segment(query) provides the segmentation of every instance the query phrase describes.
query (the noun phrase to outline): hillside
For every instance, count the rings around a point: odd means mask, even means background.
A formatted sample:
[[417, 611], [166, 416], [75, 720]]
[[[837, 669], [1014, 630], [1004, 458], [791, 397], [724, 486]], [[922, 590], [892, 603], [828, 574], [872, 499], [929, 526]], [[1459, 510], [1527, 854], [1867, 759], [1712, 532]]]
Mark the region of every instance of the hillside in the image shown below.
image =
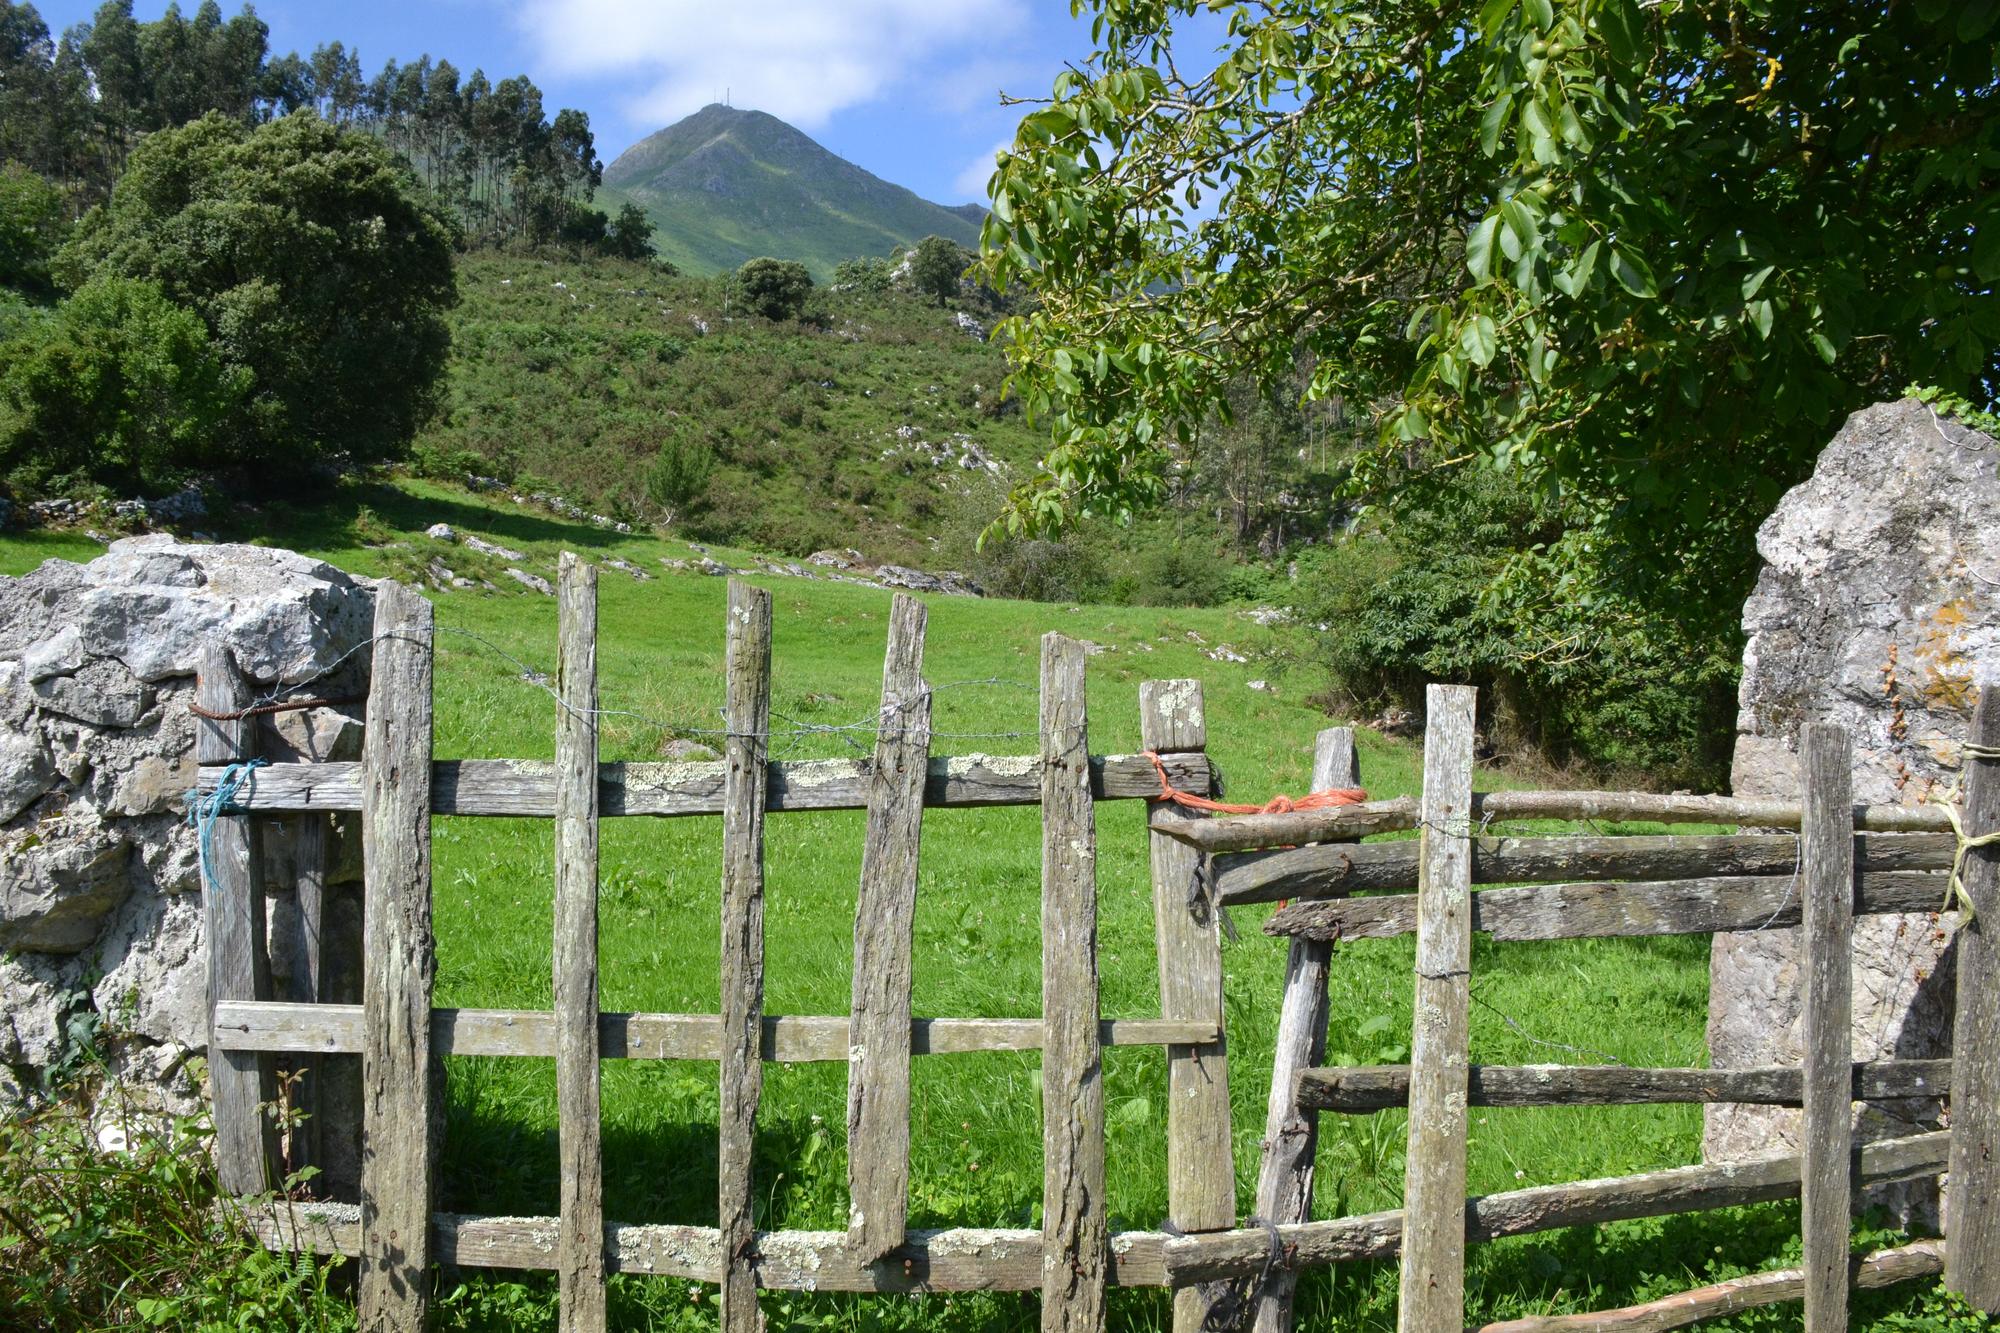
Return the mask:
[[611, 261], [578, 264], [477, 254], [461, 261], [445, 411], [417, 440], [417, 467], [441, 478], [460, 479], [468, 472], [499, 477], [524, 490], [547, 490], [633, 522], [656, 516], [645, 506], [644, 475], [669, 438], [710, 450], [715, 464], [703, 502], [681, 515], [676, 527], [690, 535], [799, 557], [824, 547], [859, 547], [871, 558], [930, 567], [963, 560], [979, 526], [991, 519], [1001, 490], [1036, 460], [1047, 439], [1001, 399], [1002, 351], [957, 324], [954, 313], [900, 292], [816, 292], [804, 320], [777, 322], [731, 312], [723, 284], [714, 279], [667, 278], [648, 266]]
[[842, 259], [883, 255], [935, 233], [969, 246], [976, 244], [984, 210], [971, 204], [946, 209], [835, 155], [798, 130], [766, 113], [712, 105], [632, 145], [605, 169], [599, 207], [631, 201], [643, 209], [659, 229], [653, 240], [659, 254], [690, 272], [706, 274], [729, 270], [760, 254], [803, 261], [823, 282]]

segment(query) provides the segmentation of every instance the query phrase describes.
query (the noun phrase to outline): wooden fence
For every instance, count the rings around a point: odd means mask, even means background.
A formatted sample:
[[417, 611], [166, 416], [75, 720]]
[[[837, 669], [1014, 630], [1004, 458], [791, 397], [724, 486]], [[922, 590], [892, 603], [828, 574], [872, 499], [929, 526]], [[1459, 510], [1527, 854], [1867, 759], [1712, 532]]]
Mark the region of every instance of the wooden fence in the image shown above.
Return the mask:
[[[1485, 1331], [1660, 1330], [1774, 1301], [1803, 1300], [1809, 1331], [1845, 1330], [1849, 1285], [1876, 1286], [1938, 1272], [1982, 1309], [2000, 1313], [2000, 1213], [1989, 1202], [2000, 1179], [2000, 990], [1993, 940], [2000, 917], [2000, 857], [1968, 842], [2000, 822], [2000, 691], [1983, 696], [1967, 751], [1962, 839], [1944, 809], [1852, 805], [1850, 738], [1841, 727], [1810, 725], [1801, 740], [1801, 803], [1610, 793], [1472, 793], [1473, 691], [1432, 687], [1421, 798], [1328, 810], [1240, 817], [1177, 830], [1213, 858], [1214, 887], [1223, 906], [1289, 899], [1265, 927], [1292, 940], [1257, 1205], [1286, 1234], [1309, 1234], [1315, 1116], [1409, 1107], [1399, 1326], [1411, 1333], [1464, 1328], [1465, 1242], [1510, 1233], [1483, 1220], [1498, 1198], [1466, 1200], [1467, 1107], [1739, 1102], [1803, 1107], [1802, 1153], [1734, 1167], [1658, 1173], [1578, 1186], [1568, 1222], [1706, 1209], [1771, 1197], [1778, 1173], [1803, 1200], [1803, 1269], [1752, 1276], [1622, 1311], [1507, 1321]], [[1802, 925], [1802, 1065], [1717, 1070], [1470, 1065], [1468, 1036], [1473, 932], [1508, 941], [1693, 933]], [[1852, 927], [1854, 913], [1935, 912], [1955, 901], [1978, 909], [1958, 913], [1955, 1059], [1854, 1062], [1850, 1051]], [[1411, 1063], [1384, 1067], [1323, 1067], [1330, 954], [1337, 940], [1417, 936]], [[1948, 1170], [1947, 1245], [1931, 1241], [1857, 1258], [1850, 1255], [1850, 1220], [1860, 1186]], [[1777, 836], [1515, 838], [1482, 836], [1494, 822], [1549, 817], [1731, 822], [1797, 829]], [[1854, 1146], [1854, 1101], [1950, 1095], [1950, 1130]], [[1293, 1272], [1320, 1256], [1304, 1245], [1257, 1293], [1257, 1329], [1290, 1329]], [[1322, 733], [1316, 782], [1355, 783], [1350, 735]], [[1354, 846], [1353, 836], [1417, 827], [1419, 840]]]
[[[1161, 800], [1155, 758], [1179, 790], [1211, 791], [1200, 684], [1150, 681], [1141, 690], [1143, 755], [1089, 753], [1082, 645], [1052, 633], [1042, 641], [1040, 750], [1031, 756], [933, 756], [920, 602], [895, 598], [873, 759], [777, 763], [767, 757], [771, 682], [769, 594], [732, 580], [728, 593], [725, 759], [707, 765], [602, 764], [597, 753], [595, 570], [567, 555], [561, 563], [556, 761], [441, 761], [432, 754], [432, 612], [427, 601], [391, 581], [380, 585], [363, 757], [357, 762], [243, 764], [262, 748], [243, 718], [202, 724], [200, 789], [231, 798], [206, 837], [217, 1160], [226, 1189], [255, 1195], [283, 1169], [268, 1117], [275, 1060], [360, 1054], [363, 1094], [360, 1205], [281, 1202], [249, 1209], [267, 1245], [357, 1256], [363, 1329], [420, 1329], [434, 1264], [557, 1271], [565, 1329], [602, 1328], [608, 1273], [652, 1274], [719, 1284], [724, 1330], [761, 1328], [758, 1289], [888, 1292], [1040, 1290], [1045, 1329], [1101, 1329], [1108, 1284], [1174, 1287], [1176, 1333], [1227, 1327], [1288, 1328], [1294, 1276], [1312, 1266], [1402, 1255], [1402, 1328], [1460, 1330], [1466, 1241], [1805, 1195], [1806, 1267], [1691, 1294], [1697, 1316], [1803, 1296], [1813, 1330], [1843, 1328], [1846, 1290], [1937, 1271], [1984, 1308], [2000, 1310], [2000, 1213], [1978, 1207], [2000, 1184], [2000, 1060], [1852, 1062], [1847, 1046], [1847, 935], [1852, 912], [1936, 910], [1957, 848], [1940, 811], [1850, 806], [1844, 737], [1819, 727], [1808, 733], [1803, 804], [1603, 793], [1472, 793], [1471, 691], [1433, 689], [1422, 798], [1320, 811], [1207, 820]], [[1472, 931], [1512, 940], [1744, 929], [1805, 923], [1809, 1042], [1803, 1068], [1722, 1071], [1471, 1067], [1467, 1036]], [[924, 806], [1042, 805], [1043, 1014], [1039, 1019], [919, 1018], [911, 1013], [912, 927]], [[1804, 1152], [1465, 1198], [1466, 1106], [1725, 1100], [1805, 1106]], [[597, 993], [597, 838], [602, 817], [722, 816], [721, 1013], [601, 1013]], [[556, 823], [553, 1012], [435, 1009], [430, 830], [434, 815], [545, 817]], [[1042, 1052], [1045, 1224], [1039, 1229], [908, 1228], [910, 1058], [994, 1049]], [[850, 1014], [804, 1018], [763, 1013], [763, 829], [770, 812], [867, 809]], [[557, 1217], [499, 1218], [437, 1212], [437, 1057], [449, 1053], [555, 1059], [562, 1183]], [[718, 1226], [606, 1222], [598, 1116], [599, 1062], [616, 1058], [719, 1061]], [[263, 938], [264, 867], [285, 863], [266, 842], [302, 837], [298, 815], [359, 813], [366, 859], [363, 1003], [273, 997]], [[751, 1152], [763, 1061], [841, 1061], [849, 1064], [849, 1226], [837, 1232], [755, 1230]], [[1292, 939], [1255, 1225], [1237, 1223], [1217, 909], [1283, 899], [1267, 928]], [[1158, 1018], [1104, 1019], [1098, 1007], [1094, 802], [1147, 799], [1162, 1007]], [[1101, 1048], [1163, 1046], [1172, 1083], [1166, 1142], [1172, 1228], [1108, 1233]], [[1416, 1016], [1409, 1067], [1325, 1069], [1326, 981], [1337, 940], [1416, 933]], [[1316, 1115], [1410, 1106], [1406, 1208], [1361, 1216], [1310, 1219]], [[1859, 1186], [1938, 1174], [1952, 1170], [1950, 1250], [1930, 1243], [1849, 1262], [1846, 1219]], [[1963, 886], [1982, 912], [1960, 928], [1958, 1052], [1992, 1052], [2000, 1041], [2000, 966], [1986, 922], [2000, 920], [1994, 854], [1974, 853]], [[1484, 825], [1508, 819], [1603, 817], [1795, 827], [1792, 834], [1678, 838], [1485, 838]], [[1949, 1086], [1953, 1130], [1850, 1146], [1852, 1099], [1937, 1094]], [[205, 655], [199, 699], [212, 713], [242, 710], [248, 695], [223, 652]], [[1968, 830], [2000, 827], [2000, 775], [1969, 766]], [[1355, 783], [1351, 735], [1323, 735], [1313, 785]], [[1645, 1310], [1588, 1327], [1665, 1329], [1686, 1319]], [[2000, 702], [1979, 711], [1978, 740], [2000, 754]], [[1363, 845], [1362, 835], [1412, 827], [1418, 841]]]

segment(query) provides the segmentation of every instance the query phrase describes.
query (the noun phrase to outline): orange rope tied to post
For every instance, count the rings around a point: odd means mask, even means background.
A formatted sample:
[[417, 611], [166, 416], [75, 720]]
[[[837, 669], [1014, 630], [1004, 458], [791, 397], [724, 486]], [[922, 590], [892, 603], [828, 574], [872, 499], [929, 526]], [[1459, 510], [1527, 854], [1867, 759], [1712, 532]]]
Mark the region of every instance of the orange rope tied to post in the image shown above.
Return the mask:
[[1161, 784], [1160, 800], [1168, 801], [1188, 809], [1220, 814], [1256, 814], [1287, 813], [1361, 804], [1367, 800], [1367, 793], [1361, 788], [1332, 789], [1313, 792], [1297, 799], [1281, 794], [1261, 805], [1222, 802], [1173, 788], [1158, 753], [1145, 750], [1144, 755], [1152, 762]]

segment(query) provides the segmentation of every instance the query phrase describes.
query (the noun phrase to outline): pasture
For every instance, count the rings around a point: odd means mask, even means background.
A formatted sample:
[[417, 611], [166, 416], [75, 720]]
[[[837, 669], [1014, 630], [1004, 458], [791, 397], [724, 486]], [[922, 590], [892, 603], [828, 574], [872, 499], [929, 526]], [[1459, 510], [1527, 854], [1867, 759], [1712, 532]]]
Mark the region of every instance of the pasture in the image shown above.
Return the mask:
[[[934, 753], [1033, 751], [1037, 638], [1051, 628], [1105, 647], [1088, 662], [1093, 751], [1137, 751], [1140, 681], [1195, 676], [1207, 686], [1210, 747], [1238, 800], [1303, 790], [1320, 713], [1302, 701], [1312, 682], [1278, 677], [1275, 692], [1250, 690], [1267, 634], [1241, 614], [933, 598], [925, 675], [936, 689]], [[404, 571], [429, 551], [421, 529], [436, 519], [525, 550], [544, 573], [563, 547], [655, 571], [645, 583], [607, 568], [600, 586], [605, 759], [653, 759], [672, 737], [714, 742], [722, 696], [723, 580], [662, 571], [661, 557], [687, 558], [681, 544], [601, 532], [415, 483], [343, 493], [331, 508], [269, 524], [307, 551], [362, 574]], [[1708, 943], [1703, 937], [1477, 946], [1471, 1052], [1476, 1062], [1703, 1065]], [[1038, 809], [928, 812], [916, 922], [916, 1013], [931, 1016], [1033, 1016], [1040, 1010]], [[1775, 1264], [1797, 1250], [1796, 1205], [1612, 1226], [1478, 1247], [1468, 1302], [1482, 1317], [1606, 1307]], [[710, 820], [618, 820], [604, 829], [600, 902], [603, 1008], [711, 1012], [717, 1005], [720, 826]], [[1042, 1190], [1036, 1054], [927, 1057], [913, 1066], [911, 1225], [1036, 1227]], [[439, 819], [435, 842], [439, 1006], [551, 1007], [552, 850], [548, 821]], [[439, 592], [438, 756], [550, 757], [556, 704], [532, 676], [553, 670], [555, 601], [531, 593]], [[865, 748], [879, 689], [889, 596], [882, 590], [753, 574], [775, 597], [773, 758], [837, 757]], [[608, 1062], [603, 1075], [606, 1216], [623, 1221], [715, 1223], [716, 1066], [698, 1062]], [[774, 814], [767, 841], [766, 1009], [773, 1014], [846, 1012], [863, 813]], [[442, 1208], [502, 1215], [556, 1212], [555, 1081], [550, 1061], [450, 1058]], [[1469, 1148], [1474, 1193], [1698, 1162], [1699, 1107], [1475, 1111]], [[845, 1226], [845, 1067], [836, 1064], [769, 1068], [758, 1123], [759, 1225], [779, 1229]], [[1238, 910], [1224, 957], [1239, 1206], [1249, 1211], [1286, 947], [1258, 930], [1264, 910]], [[1159, 1012], [1141, 805], [1099, 807], [1103, 1011], [1108, 1018]], [[1163, 1057], [1143, 1047], [1105, 1052], [1112, 1228], [1155, 1226], [1166, 1214]], [[1328, 1063], [1389, 1063], [1408, 1057], [1411, 945], [1408, 940], [1351, 942], [1334, 959]], [[766, 1294], [773, 1327], [995, 1330], [1034, 1326], [1034, 1297], [974, 1294], [913, 1300]], [[1322, 1118], [1316, 1216], [1395, 1207], [1402, 1191], [1403, 1113]], [[1393, 1328], [1395, 1265], [1352, 1265], [1309, 1277], [1300, 1294], [1301, 1328]], [[485, 1275], [446, 1282], [445, 1328], [553, 1327], [554, 1281]], [[711, 1288], [617, 1279], [613, 1326], [668, 1329], [712, 1327]], [[1362, 731], [1362, 778], [1374, 796], [1406, 795], [1418, 787], [1418, 748]], [[1923, 1328], [1925, 1296], [1909, 1291], [1857, 1299], [1858, 1326]], [[0, 543], [0, 569], [13, 573], [50, 554], [87, 559], [94, 543], [9, 537]], [[1114, 1291], [1117, 1327], [1160, 1328], [1168, 1308], [1159, 1293]], [[1727, 1328], [1796, 1327], [1796, 1306], [1743, 1315]], [[1252, 654], [1249, 665], [1212, 660], [1204, 650], [1224, 641]], [[1482, 770], [1480, 786], [1516, 785]]]

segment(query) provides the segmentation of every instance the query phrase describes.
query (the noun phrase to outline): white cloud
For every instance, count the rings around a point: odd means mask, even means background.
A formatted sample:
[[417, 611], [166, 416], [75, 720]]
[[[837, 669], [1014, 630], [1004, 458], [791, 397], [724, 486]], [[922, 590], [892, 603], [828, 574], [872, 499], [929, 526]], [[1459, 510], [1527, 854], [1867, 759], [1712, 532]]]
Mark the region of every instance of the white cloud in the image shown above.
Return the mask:
[[993, 146], [978, 156], [963, 169], [954, 180], [954, 188], [960, 196], [970, 200], [984, 202], [987, 198], [987, 188], [989, 180], [996, 168], [997, 153], [1012, 148], [1012, 136], [997, 141]]
[[1020, 0], [646, 0], [522, 0], [517, 18], [553, 69], [570, 74], [624, 76], [640, 88], [624, 109], [642, 123], [665, 124], [720, 98], [726, 89], [735, 106], [759, 109], [806, 128], [814, 128], [842, 109], [866, 102], [931, 58], [990, 40], [1021, 22]]

